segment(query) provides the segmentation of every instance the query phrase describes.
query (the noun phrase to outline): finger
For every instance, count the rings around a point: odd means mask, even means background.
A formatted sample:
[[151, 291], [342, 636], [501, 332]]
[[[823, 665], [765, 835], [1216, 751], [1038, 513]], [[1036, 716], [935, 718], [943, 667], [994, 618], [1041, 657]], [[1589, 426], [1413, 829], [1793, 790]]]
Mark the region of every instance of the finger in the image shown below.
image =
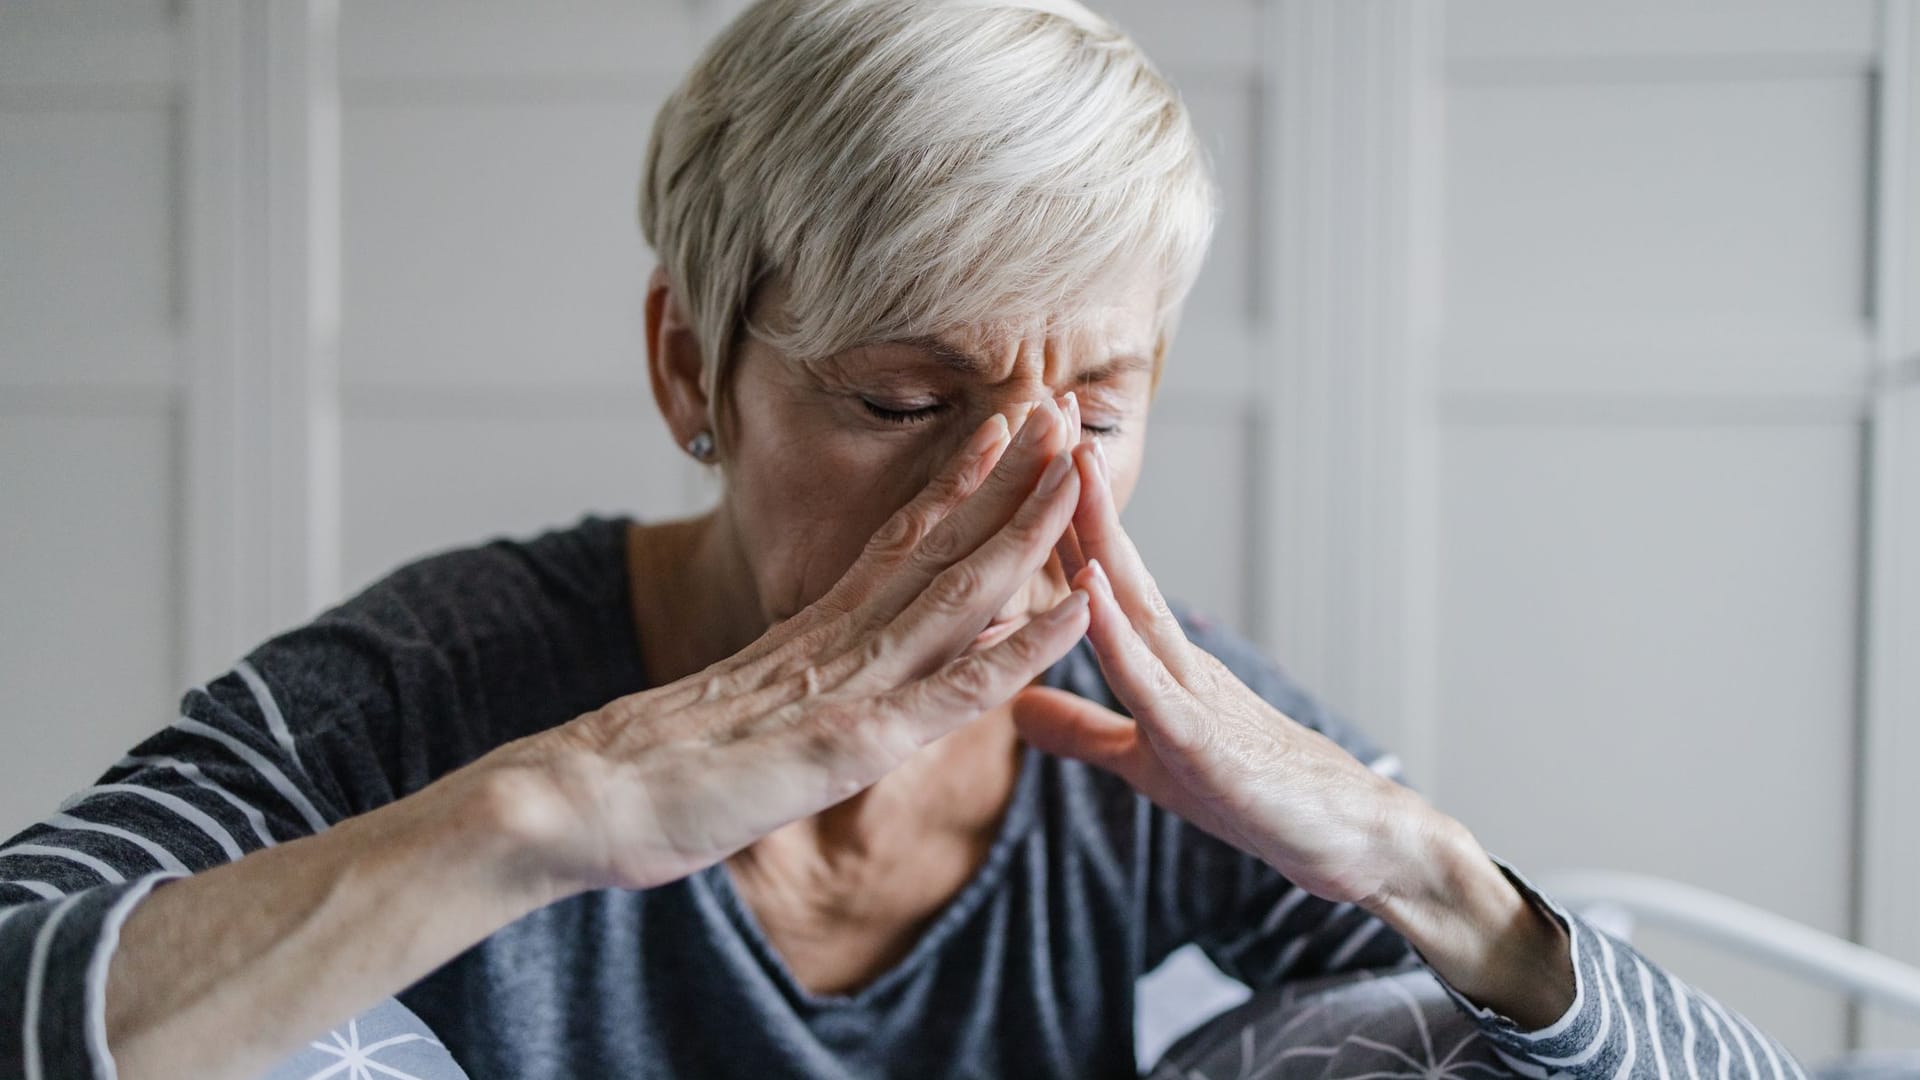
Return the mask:
[[921, 493], [894, 513], [868, 541], [861, 556], [841, 579], [857, 588], [881, 571], [909, 558], [930, 533], [991, 474], [1012, 439], [1008, 419], [1003, 413], [994, 413], [975, 430], [964, 445]]
[[882, 696], [887, 715], [910, 732], [923, 745], [1011, 698], [1063, 657], [1086, 632], [1090, 598], [1084, 589], [1075, 589], [1059, 603], [989, 649], [956, 657], [929, 675]]
[[[1063, 534], [1056, 548], [1063, 580], [1072, 581], [1085, 565], [1085, 559], [1071, 525]], [[1066, 414], [1066, 423], [1069, 445], [1076, 444], [1083, 438], [1083, 424], [1077, 395], [1071, 390], [1057, 399]]]
[[1111, 769], [1124, 763], [1127, 756], [1135, 751], [1141, 733], [1134, 721], [1071, 692], [1049, 687], [1034, 687], [1019, 692], [1012, 701], [1012, 718], [1023, 739], [1041, 751]]
[[1090, 562], [1098, 560], [1107, 571], [1113, 596], [1133, 626], [1172, 671], [1183, 676], [1195, 672], [1187, 636], [1145, 566], [1135, 546], [1121, 526], [1111, 487], [1111, 472], [1102, 445], [1097, 441], [1074, 448], [1075, 462], [1083, 479], [1082, 498], [1072, 521], [1082, 554]]
[[1036, 575], [1049, 557], [1078, 500], [1078, 478], [1067, 455], [1057, 455], [1013, 518], [974, 552], [937, 575], [904, 610], [871, 638], [861, 651], [860, 667], [871, 671], [873, 678], [902, 680], [920, 676], [955, 655], [986, 626], [1018, 588]]
[[873, 627], [889, 622], [932, 585], [932, 580], [967, 557], [1003, 529], [1021, 507], [1050, 461], [1069, 445], [1063, 433], [1061, 411], [1049, 400], [1035, 405], [988, 476], [924, 535], [908, 558], [904, 559], [866, 602], [863, 625]]
[[1012, 701], [1012, 718], [1023, 740], [1043, 752], [1080, 761], [1115, 774], [1146, 797], [1162, 805], [1172, 806], [1180, 785], [1149, 744], [1134, 721], [1088, 699], [1056, 688], [1041, 687], [1022, 690]]
[[[734, 672], [780, 651], [803, 653], [795, 660], [801, 664], [822, 653], [831, 655], [833, 641], [843, 639], [853, 628], [827, 628], [818, 625], [839, 613], [854, 610], [887, 576], [888, 568], [904, 560], [945, 516], [980, 484], [999, 461], [1012, 439], [1006, 415], [997, 413], [983, 422], [920, 494], [896, 511], [875, 533], [853, 565], [824, 596], [793, 617], [778, 624], [722, 665]], [[810, 629], [822, 640], [802, 640]], [[747, 682], [757, 684], [763, 679], [750, 677]]]
[[1055, 554], [1059, 562], [1062, 579], [1070, 582], [1080, 574], [1085, 565], [1085, 558], [1080, 548], [1074, 528], [1070, 524], [1062, 533], [1055, 546]]
[[1176, 750], [1193, 751], [1199, 734], [1184, 686], [1138, 632], [1118, 603], [1103, 564], [1093, 557], [1076, 585], [1087, 589], [1090, 595], [1090, 622], [1087, 636], [1109, 687], [1139, 725], [1147, 729], [1149, 736]]

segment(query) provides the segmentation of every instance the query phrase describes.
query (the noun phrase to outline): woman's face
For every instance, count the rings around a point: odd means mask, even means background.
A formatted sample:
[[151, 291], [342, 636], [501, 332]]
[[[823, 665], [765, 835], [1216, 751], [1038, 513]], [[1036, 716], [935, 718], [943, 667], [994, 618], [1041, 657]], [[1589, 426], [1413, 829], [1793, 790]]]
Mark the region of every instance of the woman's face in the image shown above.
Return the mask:
[[[1155, 359], [1155, 292], [1143, 281], [1112, 290], [1073, 331], [1053, 331], [1038, 321], [940, 337], [929, 341], [861, 347], [814, 364], [797, 364], [757, 338], [744, 341], [733, 374], [733, 443], [726, 448], [726, 491], [721, 505], [756, 584], [763, 615], [770, 623], [789, 617], [824, 594], [850, 567], [870, 537], [891, 514], [921, 491], [982, 421], [1000, 411], [1018, 426], [1028, 404], [1072, 390], [1078, 397], [1086, 439], [1099, 439], [1109, 460], [1117, 504], [1124, 507], [1140, 472]], [[1068, 589], [1056, 558], [1001, 608], [994, 632], [975, 647], [995, 641], [1064, 597]]]

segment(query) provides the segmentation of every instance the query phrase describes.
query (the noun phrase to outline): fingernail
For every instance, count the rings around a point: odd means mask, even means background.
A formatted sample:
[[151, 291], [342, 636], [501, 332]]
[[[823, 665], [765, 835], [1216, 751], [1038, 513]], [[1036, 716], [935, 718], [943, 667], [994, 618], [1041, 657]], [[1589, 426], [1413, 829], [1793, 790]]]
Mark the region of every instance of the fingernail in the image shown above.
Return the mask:
[[1070, 593], [1068, 598], [1049, 612], [1047, 617], [1050, 622], [1060, 623], [1069, 621], [1087, 608], [1089, 603], [1088, 593], [1083, 589], [1075, 589]]
[[1007, 437], [1009, 428], [1005, 414], [996, 413], [985, 421], [969, 440], [963, 452], [964, 456], [975, 457], [984, 455], [994, 446]]
[[1110, 492], [1111, 488], [1111, 480], [1110, 467], [1102, 443], [1094, 441], [1094, 454], [1102, 483]]
[[1061, 483], [1072, 466], [1069, 455], [1062, 453], [1054, 456], [1041, 476], [1036, 487], [1037, 493], [1041, 495], [1051, 494]]
[[1057, 414], [1050, 401], [1044, 401], [1033, 404], [1018, 435], [1018, 444], [1023, 448], [1029, 448], [1033, 446], [1049, 432]]
[[1091, 568], [1093, 577], [1105, 595], [1112, 596], [1111, 583], [1105, 570], [1097, 558], [1091, 558], [1088, 564]]

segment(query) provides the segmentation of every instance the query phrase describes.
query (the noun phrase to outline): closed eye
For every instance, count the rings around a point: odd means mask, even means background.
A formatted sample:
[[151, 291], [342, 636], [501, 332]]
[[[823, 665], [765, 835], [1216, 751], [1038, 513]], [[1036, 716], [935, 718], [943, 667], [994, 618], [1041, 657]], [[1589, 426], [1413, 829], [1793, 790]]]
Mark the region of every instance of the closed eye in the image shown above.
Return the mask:
[[875, 417], [890, 423], [906, 425], [922, 422], [939, 413], [945, 406], [940, 403], [904, 409], [885, 406], [863, 397], [862, 402], [866, 409]]
[[[888, 423], [906, 426], [924, 422], [944, 411], [946, 404], [940, 402], [909, 408], [892, 407], [878, 403], [862, 396], [861, 403], [871, 415]], [[1101, 425], [1082, 423], [1083, 431], [1097, 437], [1112, 436], [1120, 431], [1119, 424]]]

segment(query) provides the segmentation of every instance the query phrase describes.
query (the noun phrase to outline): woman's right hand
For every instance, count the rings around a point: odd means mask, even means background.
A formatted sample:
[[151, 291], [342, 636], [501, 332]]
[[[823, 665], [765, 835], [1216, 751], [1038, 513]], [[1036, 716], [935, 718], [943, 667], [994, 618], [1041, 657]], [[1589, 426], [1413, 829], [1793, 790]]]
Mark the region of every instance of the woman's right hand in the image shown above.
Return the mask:
[[962, 653], [1020, 586], [1039, 571], [1072, 519], [1080, 484], [1068, 451], [1078, 440], [1079, 412], [1070, 397], [1066, 408], [1043, 400], [1013, 437], [1004, 416], [990, 418], [927, 488], [886, 522], [830, 592], [732, 657], [674, 683], [632, 694], [556, 728], [507, 744], [477, 762], [504, 822], [530, 856], [527, 865], [558, 897], [597, 887], [644, 888], [674, 880], [720, 860], [787, 823], [814, 814], [863, 790], [925, 745], [1011, 698], [1068, 651], [1087, 629], [1087, 596], [1082, 589], [988, 649]]

